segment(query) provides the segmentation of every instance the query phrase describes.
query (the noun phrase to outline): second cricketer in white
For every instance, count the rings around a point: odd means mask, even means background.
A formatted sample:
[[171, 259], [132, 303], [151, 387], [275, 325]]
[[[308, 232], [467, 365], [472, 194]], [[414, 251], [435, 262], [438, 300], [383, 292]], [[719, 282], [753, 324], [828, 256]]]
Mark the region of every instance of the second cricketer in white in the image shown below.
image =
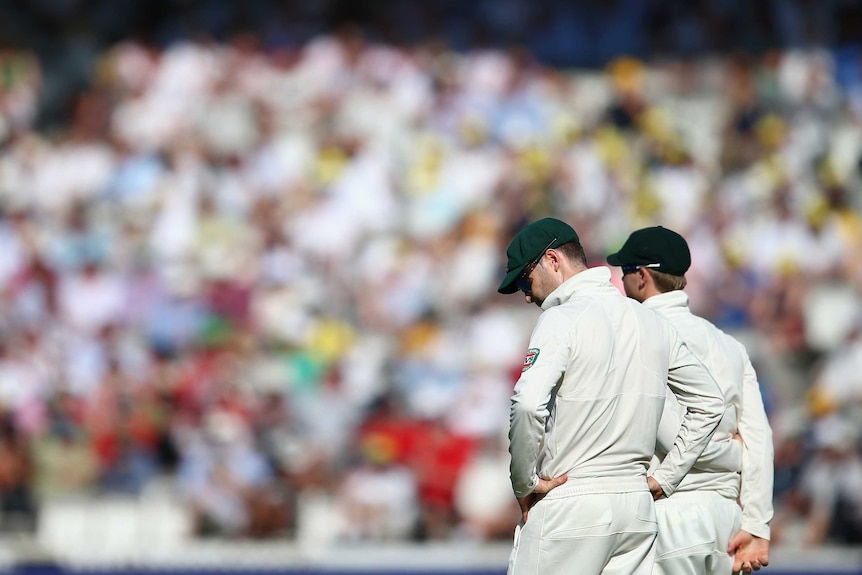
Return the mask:
[[[708, 321], [691, 313], [688, 295], [681, 290], [685, 285], [684, 275], [691, 263], [689, 248], [683, 237], [671, 230], [658, 226], [634, 231], [619, 252], [608, 257], [609, 263], [622, 266], [624, 289], [629, 296], [668, 318], [697, 357], [706, 365], [721, 388], [727, 403], [726, 411], [707, 449], [671, 497], [656, 502], [659, 525], [654, 575], [726, 575], [733, 570], [756, 571], [768, 563], [769, 522], [772, 518], [773, 460], [772, 432], [765, 411], [755, 371], [743, 345]], [[657, 466], [670, 448], [682, 420], [682, 408], [669, 393], [658, 436], [657, 453], [652, 462], [653, 467]], [[742, 444], [732, 439], [736, 435], [741, 436]], [[729, 548], [737, 553], [736, 559], [728, 552]]]

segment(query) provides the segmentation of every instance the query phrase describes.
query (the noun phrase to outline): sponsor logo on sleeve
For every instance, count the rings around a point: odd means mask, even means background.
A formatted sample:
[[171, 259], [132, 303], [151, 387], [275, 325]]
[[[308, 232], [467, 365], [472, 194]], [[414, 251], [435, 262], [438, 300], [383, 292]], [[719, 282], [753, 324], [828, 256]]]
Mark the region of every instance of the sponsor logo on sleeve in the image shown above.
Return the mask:
[[540, 350], [537, 348], [530, 348], [528, 350], [522, 366], [522, 373], [528, 370], [535, 362], [539, 354]]

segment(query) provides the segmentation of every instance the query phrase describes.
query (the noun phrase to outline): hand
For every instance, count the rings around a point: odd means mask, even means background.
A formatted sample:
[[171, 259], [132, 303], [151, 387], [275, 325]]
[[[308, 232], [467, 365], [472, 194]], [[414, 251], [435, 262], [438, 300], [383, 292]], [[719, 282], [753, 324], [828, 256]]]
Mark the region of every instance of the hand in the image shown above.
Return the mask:
[[652, 476], [647, 477], [648, 486], [654, 500], [657, 500], [664, 496], [663, 488], [660, 485]]
[[754, 536], [745, 531], [741, 530], [734, 535], [729, 544], [727, 549], [728, 553], [734, 557], [733, 572], [736, 573], [741, 570], [745, 573], [750, 573], [768, 565], [769, 540]]
[[739, 442], [742, 444], [744, 444], [744, 442], [741, 436], [738, 432], [737, 432], [733, 434], [731, 439]]
[[522, 514], [522, 521], [526, 523], [528, 515], [528, 511], [537, 503], [543, 499], [548, 492], [566, 482], [569, 477], [565, 474], [549, 479], [540, 477], [538, 483], [533, 492], [521, 498], [517, 498]]

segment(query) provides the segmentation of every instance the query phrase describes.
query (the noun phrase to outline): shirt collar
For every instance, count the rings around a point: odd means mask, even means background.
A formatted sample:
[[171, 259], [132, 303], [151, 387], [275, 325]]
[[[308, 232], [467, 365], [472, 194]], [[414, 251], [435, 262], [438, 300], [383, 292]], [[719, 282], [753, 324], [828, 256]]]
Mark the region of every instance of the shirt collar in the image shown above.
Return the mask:
[[596, 266], [598, 267], [589, 268], [578, 273], [564, 282], [549, 294], [540, 307], [545, 310], [566, 302], [579, 292], [593, 288], [611, 288], [618, 291], [610, 281], [611, 277], [611, 273], [609, 268], [604, 266]]
[[683, 290], [674, 290], [672, 291], [658, 294], [647, 299], [642, 303], [648, 307], [655, 310], [666, 311], [689, 311], [689, 296]]

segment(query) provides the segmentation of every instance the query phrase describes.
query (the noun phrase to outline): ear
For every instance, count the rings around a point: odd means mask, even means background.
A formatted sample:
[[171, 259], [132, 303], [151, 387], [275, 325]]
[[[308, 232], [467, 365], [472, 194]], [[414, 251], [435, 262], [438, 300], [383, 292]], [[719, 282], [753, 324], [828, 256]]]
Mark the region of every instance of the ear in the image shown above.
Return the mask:
[[642, 289], [648, 285], [652, 282], [652, 278], [647, 269], [645, 268], [638, 268], [637, 272], [639, 279], [639, 288]]
[[561, 262], [560, 256], [558, 252], [554, 249], [549, 249], [546, 254], [555, 271], [559, 269]]

